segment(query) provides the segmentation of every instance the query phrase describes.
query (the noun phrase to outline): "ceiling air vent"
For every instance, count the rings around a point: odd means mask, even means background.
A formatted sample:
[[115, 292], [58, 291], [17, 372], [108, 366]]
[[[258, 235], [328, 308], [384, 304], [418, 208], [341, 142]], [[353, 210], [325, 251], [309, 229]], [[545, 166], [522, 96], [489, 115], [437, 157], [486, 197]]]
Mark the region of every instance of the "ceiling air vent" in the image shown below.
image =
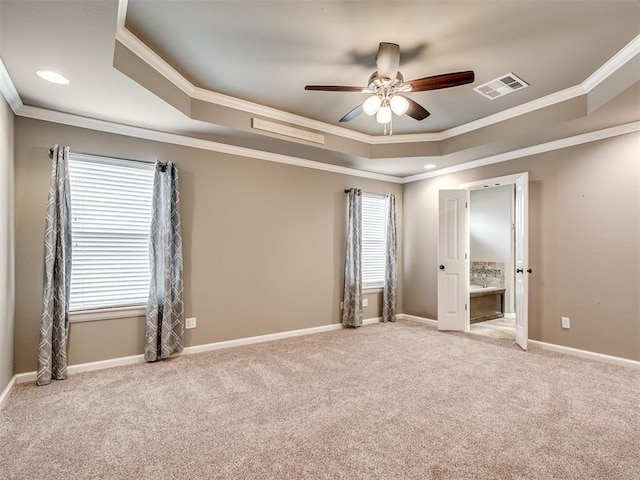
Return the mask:
[[530, 86], [511, 72], [496, 79], [474, 88], [476, 92], [491, 100], [504, 96], [517, 90], [523, 89]]

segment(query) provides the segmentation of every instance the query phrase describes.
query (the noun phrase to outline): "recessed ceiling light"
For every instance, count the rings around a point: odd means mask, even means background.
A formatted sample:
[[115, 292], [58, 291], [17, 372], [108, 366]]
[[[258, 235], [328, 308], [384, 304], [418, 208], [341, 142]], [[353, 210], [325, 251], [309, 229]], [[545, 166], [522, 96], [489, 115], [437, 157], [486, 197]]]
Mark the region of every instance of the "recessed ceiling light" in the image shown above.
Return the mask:
[[426, 169], [433, 169], [437, 167], [437, 165], [433, 164], [428, 164], [423, 167]]
[[63, 85], [67, 85], [71, 81], [62, 75], [52, 71], [42, 70], [37, 71], [37, 75], [41, 78], [52, 83]]

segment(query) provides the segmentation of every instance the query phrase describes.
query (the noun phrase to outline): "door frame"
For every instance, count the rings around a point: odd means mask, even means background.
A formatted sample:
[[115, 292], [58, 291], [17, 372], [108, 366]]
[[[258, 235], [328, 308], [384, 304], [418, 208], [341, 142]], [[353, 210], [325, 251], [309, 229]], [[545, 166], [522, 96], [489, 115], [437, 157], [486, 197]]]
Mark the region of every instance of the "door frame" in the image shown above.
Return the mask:
[[[514, 174], [475, 181], [462, 184], [458, 188], [471, 191], [500, 186], [511, 185], [515, 188], [518, 183], [528, 184], [528, 171]], [[528, 194], [523, 196], [524, 205], [518, 205], [518, 196], [514, 194], [514, 207], [516, 211], [520, 208], [526, 214], [520, 219], [524, 224], [520, 226], [528, 234]], [[528, 312], [525, 311], [521, 320], [524, 331], [524, 338], [519, 342], [525, 351], [527, 347], [528, 333]], [[524, 287], [521, 293], [523, 296], [520, 303], [526, 310], [528, 306], [528, 283], [525, 277]], [[467, 333], [470, 329], [470, 323], [469, 316], [467, 316], [465, 330]], [[470, 229], [467, 223], [466, 233], [468, 237], [470, 234]], [[515, 254], [515, 243], [516, 239], [512, 235], [512, 239]], [[525, 245], [525, 256], [528, 257], [528, 247]], [[514, 282], [515, 295], [518, 296], [518, 289], [515, 289], [515, 284]], [[515, 303], [518, 304], [518, 298], [515, 298]], [[519, 225], [515, 225], [517, 230]], [[514, 221], [518, 221], [517, 217]], [[522, 343], [523, 339], [524, 345]]]

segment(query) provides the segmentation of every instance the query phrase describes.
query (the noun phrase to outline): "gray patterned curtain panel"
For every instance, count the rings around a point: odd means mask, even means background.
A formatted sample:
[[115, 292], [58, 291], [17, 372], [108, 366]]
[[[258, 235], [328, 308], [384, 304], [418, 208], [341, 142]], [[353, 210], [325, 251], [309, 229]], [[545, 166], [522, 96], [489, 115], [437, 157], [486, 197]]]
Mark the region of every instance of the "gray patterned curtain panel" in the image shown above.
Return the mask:
[[362, 325], [362, 288], [361, 257], [362, 243], [361, 239], [362, 233], [362, 190], [353, 188], [347, 191], [347, 222], [344, 283], [343, 315], [342, 320], [343, 325], [353, 327], [357, 327]]
[[397, 287], [397, 248], [396, 225], [396, 194], [387, 194], [387, 215], [386, 238], [387, 247], [385, 258], [385, 277], [383, 289], [383, 294], [382, 317], [383, 322], [395, 321], [396, 317]]
[[56, 145], [50, 151], [52, 159], [52, 170], [46, 214], [45, 241], [45, 270], [43, 302], [38, 353], [37, 385], [48, 385], [53, 378], [61, 380], [67, 377], [67, 347], [70, 283], [71, 277], [71, 221], [68, 165], [69, 147], [60, 148]]
[[173, 162], [163, 163], [156, 161], [153, 191], [153, 208], [150, 239], [150, 257], [151, 277], [148, 302], [146, 312], [145, 360], [154, 361], [166, 358], [183, 350], [184, 320], [183, 287], [183, 262], [180, 218], [178, 208], [179, 197], [178, 190], [178, 168]]

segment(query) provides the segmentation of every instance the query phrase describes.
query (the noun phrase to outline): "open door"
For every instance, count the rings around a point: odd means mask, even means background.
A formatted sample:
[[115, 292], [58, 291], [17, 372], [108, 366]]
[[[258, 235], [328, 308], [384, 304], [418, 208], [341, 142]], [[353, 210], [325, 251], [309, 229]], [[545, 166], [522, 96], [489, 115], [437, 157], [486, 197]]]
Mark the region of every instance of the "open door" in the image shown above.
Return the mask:
[[468, 312], [467, 308], [468, 288], [468, 272], [467, 247], [468, 241], [467, 226], [469, 190], [440, 190], [439, 195], [438, 267], [438, 330], [459, 331], [466, 331], [468, 327]]
[[528, 328], [528, 274], [533, 273], [528, 264], [528, 173], [523, 173], [517, 179], [515, 183], [515, 265], [516, 269], [515, 280], [515, 299], [516, 329], [515, 336], [516, 342], [523, 350], [527, 350]]

